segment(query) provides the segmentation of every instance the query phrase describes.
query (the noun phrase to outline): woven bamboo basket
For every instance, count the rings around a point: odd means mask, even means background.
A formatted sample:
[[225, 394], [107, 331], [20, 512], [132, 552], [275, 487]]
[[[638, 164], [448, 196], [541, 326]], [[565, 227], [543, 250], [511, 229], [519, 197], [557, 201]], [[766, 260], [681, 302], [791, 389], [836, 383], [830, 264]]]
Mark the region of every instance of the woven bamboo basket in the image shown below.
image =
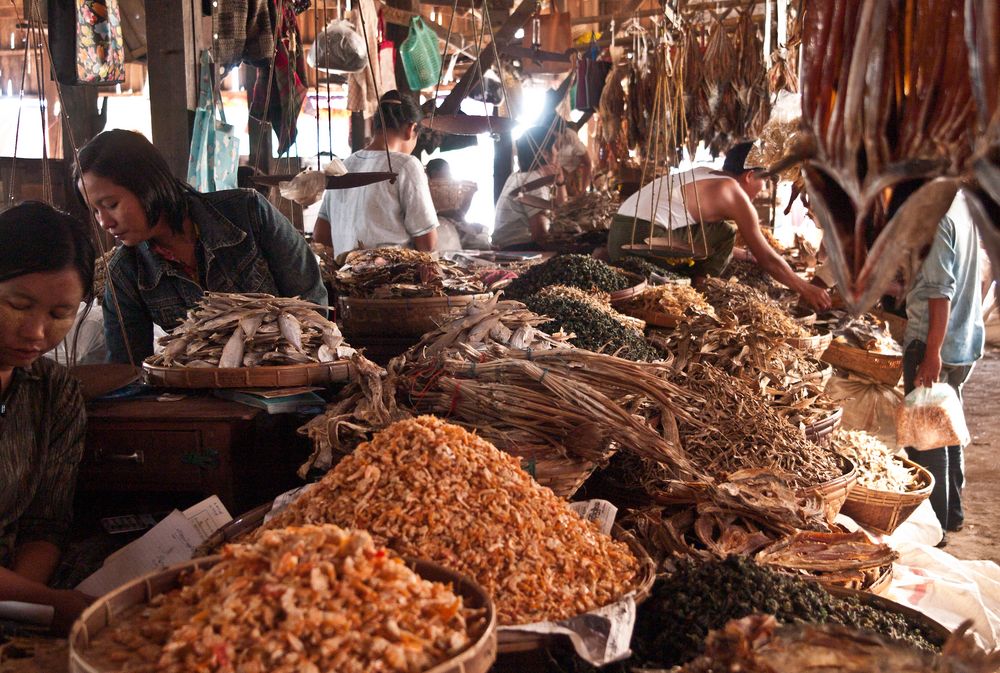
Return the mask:
[[787, 338], [785, 342], [793, 347], [803, 351], [815, 358], [821, 358], [832, 342], [833, 338], [832, 334], [828, 331], [824, 331], [818, 334], [808, 337]]
[[881, 320], [885, 322], [893, 339], [900, 343], [903, 343], [908, 323], [907, 319], [886, 311], [875, 311], [874, 315]]
[[281, 388], [299, 386], [321, 385], [348, 380], [350, 373], [350, 361], [344, 360], [338, 362], [243, 368], [216, 368], [166, 367], [143, 362], [148, 383], [154, 386], [191, 389], [254, 388]]
[[819, 370], [815, 373], [804, 376], [802, 380], [815, 383], [823, 389], [831, 379], [834, 372], [834, 367], [830, 364], [819, 359], [808, 356], [807, 359], [814, 363]]
[[833, 341], [822, 357], [823, 360], [837, 367], [866, 376], [878, 382], [893, 386], [897, 384], [902, 373], [902, 356], [875, 353]]
[[647, 289], [648, 285], [647, 279], [640, 275], [622, 271], [636, 284], [630, 287], [610, 293], [610, 301], [612, 305], [615, 305], [637, 296]]
[[815, 324], [818, 318], [817, 314], [814, 311], [796, 306], [791, 309], [790, 314], [793, 320], [804, 326], [810, 326]]
[[432, 201], [436, 212], [464, 211], [468, 209], [469, 204], [478, 187], [475, 182], [462, 180], [433, 179], [428, 181]]
[[825, 515], [828, 521], [832, 522], [841, 510], [858, 478], [858, 471], [853, 462], [845, 457], [837, 455], [837, 458], [842, 467], [842, 475], [834, 479], [800, 491], [800, 496], [805, 497], [815, 495], [821, 498]]
[[483, 302], [491, 297], [490, 293], [436, 297], [391, 298], [381, 299], [350, 297], [340, 297], [338, 301], [340, 321], [349, 341], [352, 336], [399, 337], [422, 337], [425, 333], [435, 330], [441, 325], [463, 315], [467, 307], [475, 301]]
[[[656, 564], [642, 545], [633, 535], [617, 524], [612, 528], [612, 537], [626, 544], [639, 561], [639, 568], [633, 585], [634, 599], [637, 605], [642, 603], [650, 596], [656, 577]], [[516, 630], [516, 626], [509, 628], [501, 628], [498, 632], [498, 653], [502, 655], [542, 650], [554, 645], [562, 636], [536, 633]]]
[[901, 459], [904, 464], [917, 472], [918, 488], [904, 493], [874, 490], [857, 484], [851, 491], [842, 509], [843, 513], [865, 527], [880, 533], [890, 534], [913, 513], [922, 502], [931, 496], [934, 486], [934, 476], [924, 468], [906, 459]]
[[[105, 628], [135, 614], [140, 607], [148, 603], [154, 596], [173, 590], [178, 586], [181, 573], [194, 569], [211, 567], [221, 559], [218, 555], [191, 561], [148, 574], [127, 584], [97, 600], [81, 616], [74, 625], [69, 638], [69, 673], [109, 673], [120, 669], [120, 665], [115, 665], [92, 652], [88, 654], [93, 639]], [[497, 647], [496, 618], [495, 607], [485, 591], [465, 576], [430, 562], [421, 560], [407, 560], [408, 565], [419, 575], [427, 580], [451, 584], [453, 591], [462, 597], [468, 607], [485, 610], [482, 631], [474, 636], [473, 644], [451, 659], [425, 671], [425, 673], [486, 673], [496, 659]]]
[[838, 427], [842, 424], [844, 409], [839, 407], [834, 410], [826, 417], [814, 423], [805, 426], [804, 431], [806, 438], [821, 446], [828, 447], [832, 444], [833, 434]]

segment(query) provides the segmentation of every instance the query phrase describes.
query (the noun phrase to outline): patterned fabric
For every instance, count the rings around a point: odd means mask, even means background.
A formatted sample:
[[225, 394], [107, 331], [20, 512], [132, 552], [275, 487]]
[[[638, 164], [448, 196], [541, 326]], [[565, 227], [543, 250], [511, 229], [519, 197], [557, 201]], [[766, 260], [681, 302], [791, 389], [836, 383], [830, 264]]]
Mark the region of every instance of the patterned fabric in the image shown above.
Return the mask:
[[201, 54], [201, 69], [198, 107], [195, 114], [188, 165], [187, 182], [198, 191], [209, 192], [236, 188], [240, 154], [240, 142], [233, 126], [227, 123], [225, 112], [213, 72], [213, 62], [210, 50], [203, 50]]
[[117, 0], [84, 0], [78, 4], [79, 26], [77, 32], [77, 80], [82, 83], [116, 83], [125, 81], [124, 63], [125, 51]]
[[216, 0], [218, 4], [212, 12], [213, 26], [213, 49], [216, 62], [222, 67], [227, 69], [244, 61], [257, 66], [269, 61], [274, 52], [274, 31], [273, 8], [270, 0]]
[[4, 395], [0, 420], [0, 549], [0, 566], [11, 568], [15, 546], [34, 541], [45, 541], [59, 546], [64, 543], [71, 521], [78, 466], [83, 454], [85, 427], [85, 409], [79, 386], [64, 367], [46, 358], [40, 358], [27, 369], [15, 369], [12, 383]]
[[[269, 121], [278, 138], [278, 153], [283, 154], [296, 141], [298, 116], [306, 94], [306, 70], [304, 49], [299, 35], [293, 3], [287, 0], [273, 0], [278, 17], [277, 21], [280, 28], [271, 66], [274, 70], [273, 78], [268, 71], [268, 66], [260, 67], [255, 83], [250, 108], [251, 116]], [[270, 93], [267, 86], [270, 80], [271, 84]]]

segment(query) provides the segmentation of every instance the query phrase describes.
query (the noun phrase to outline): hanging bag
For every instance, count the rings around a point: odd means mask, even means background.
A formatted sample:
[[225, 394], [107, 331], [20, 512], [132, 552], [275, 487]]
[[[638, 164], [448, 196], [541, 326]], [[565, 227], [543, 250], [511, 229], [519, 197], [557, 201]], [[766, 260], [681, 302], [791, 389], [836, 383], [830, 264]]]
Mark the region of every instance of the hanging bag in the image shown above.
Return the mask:
[[125, 81], [125, 51], [118, 0], [49, 0], [48, 5], [49, 37], [55, 75], [60, 83], [69, 85], [121, 83]]
[[954, 389], [946, 383], [935, 382], [931, 387], [918, 386], [906, 396], [897, 413], [897, 443], [901, 446], [911, 447], [921, 451], [951, 446], [967, 446], [971, 440], [960, 399]]
[[438, 38], [436, 33], [424, 23], [420, 17], [413, 17], [410, 22], [409, 34], [400, 47], [401, 59], [409, 87], [414, 91], [418, 91], [432, 87], [438, 82], [442, 66], [441, 54], [438, 50]]
[[318, 35], [307, 57], [307, 64], [321, 70], [349, 73], [362, 71], [368, 64], [365, 41], [350, 22], [342, 20], [332, 20]]
[[395, 64], [396, 50], [395, 43], [385, 38], [385, 22], [381, 8], [378, 13], [378, 64], [380, 79], [380, 91], [385, 91], [397, 89], [395, 70]]
[[240, 145], [233, 126], [227, 123], [221, 97], [215, 83], [213, 61], [210, 51], [204, 49], [201, 54], [201, 69], [199, 103], [195, 114], [187, 176], [188, 183], [199, 192], [210, 192], [236, 188]]
[[592, 33], [590, 46], [583, 58], [579, 59], [577, 63], [577, 78], [575, 94], [573, 99], [575, 109], [583, 111], [596, 111], [599, 105], [605, 82], [612, 68], [612, 64], [608, 61], [600, 60], [597, 46]]

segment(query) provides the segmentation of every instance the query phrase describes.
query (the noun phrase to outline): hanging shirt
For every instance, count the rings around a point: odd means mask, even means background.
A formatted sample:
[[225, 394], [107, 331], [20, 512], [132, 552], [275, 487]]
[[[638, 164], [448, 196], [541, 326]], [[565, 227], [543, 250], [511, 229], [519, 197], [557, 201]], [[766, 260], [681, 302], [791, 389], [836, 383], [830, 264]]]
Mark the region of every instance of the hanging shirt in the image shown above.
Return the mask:
[[620, 206], [618, 214], [627, 217], [633, 217], [660, 225], [666, 228], [679, 229], [698, 223], [691, 213], [698, 214], [698, 203], [686, 203], [682, 187], [691, 183], [730, 177], [707, 167], [699, 167], [694, 169], [655, 179], [630, 197]]
[[[336, 256], [361, 248], [392, 247], [413, 247], [413, 238], [429, 233], [439, 225], [423, 166], [415, 156], [391, 151], [391, 166], [397, 177], [395, 184], [385, 181], [358, 188], [326, 191], [317, 217], [330, 221], [332, 245]], [[390, 170], [385, 151], [360, 150], [343, 161], [349, 172], [384, 172]]]
[[[532, 242], [529, 220], [543, 210], [522, 203], [511, 196], [511, 192], [522, 185], [549, 174], [549, 170], [543, 167], [526, 173], [519, 171], [510, 175], [504, 185], [496, 205], [495, 222], [492, 240], [494, 246], [502, 249], [509, 246], [526, 244]], [[552, 199], [550, 186], [544, 186], [525, 193], [546, 200]]]

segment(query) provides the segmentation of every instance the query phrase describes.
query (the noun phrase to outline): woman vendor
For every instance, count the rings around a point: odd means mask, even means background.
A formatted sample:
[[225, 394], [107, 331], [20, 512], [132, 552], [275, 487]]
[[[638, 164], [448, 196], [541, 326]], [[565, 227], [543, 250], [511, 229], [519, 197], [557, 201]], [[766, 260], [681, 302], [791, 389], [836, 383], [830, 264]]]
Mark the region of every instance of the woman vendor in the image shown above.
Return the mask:
[[324, 196], [313, 235], [316, 242], [331, 247], [338, 258], [356, 249], [383, 247], [407, 247], [422, 251], [436, 251], [438, 221], [422, 163], [412, 154], [418, 139], [417, 125], [424, 116], [419, 107], [411, 98], [393, 90], [385, 93], [380, 100], [380, 112], [374, 116], [374, 137], [366, 147], [347, 158], [344, 163], [349, 172], [385, 172], [391, 170], [397, 174], [395, 182], [384, 181], [360, 188], [341, 190], [328, 190]]
[[0, 213], [0, 462], [4, 466], [0, 471], [0, 601], [15, 601], [53, 606], [55, 612], [53, 626], [64, 631], [91, 600], [80, 592], [51, 589], [47, 584], [60, 560], [60, 549], [69, 528], [78, 467], [82, 455], [85, 425], [84, 405], [79, 386], [65, 367], [41, 356], [61, 342], [72, 327], [81, 301], [91, 301], [95, 252], [84, 224], [42, 203], [25, 203]]
[[508, 177], [497, 201], [492, 245], [500, 250], [517, 251], [545, 249], [549, 242], [549, 211], [523, 203], [515, 193], [529, 183], [548, 176], [555, 176], [554, 186], [544, 186], [523, 192], [524, 194], [557, 205], [565, 204], [567, 197], [564, 175], [556, 161], [555, 148], [556, 136], [546, 125], [529, 128], [518, 140], [516, 146], [519, 170]]
[[612, 221], [608, 245], [611, 261], [616, 262], [627, 254], [623, 246], [644, 241], [652, 232], [655, 237], [665, 237], [669, 226], [678, 245], [687, 245], [692, 241], [705, 247], [707, 258], [692, 266], [694, 276], [720, 276], [732, 257], [736, 235], [739, 231], [762, 269], [778, 281], [800, 294], [803, 300], [817, 310], [828, 310], [832, 303], [826, 291], [801, 279], [782, 258], [770, 247], [760, 230], [759, 219], [752, 200], [761, 190], [767, 178], [762, 168], [744, 166], [746, 158], [753, 145], [751, 141], [732, 146], [728, 151], [721, 171], [702, 167], [655, 179], [625, 201]]
[[153, 324], [168, 331], [178, 326], [205, 291], [237, 293], [265, 293], [287, 297], [295, 296], [325, 306], [328, 298], [315, 258], [302, 235], [259, 193], [249, 190], [231, 190], [200, 194], [172, 175], [161, 153], [141, 134], [114, 129], [98, 135], [81, 150], [76, 187], [79, 198], [93, 210], [100, 225], [123, 244], [109, 262], [108, 284], [102, 309], [110, 361], [139, 363], [153, 353]]

